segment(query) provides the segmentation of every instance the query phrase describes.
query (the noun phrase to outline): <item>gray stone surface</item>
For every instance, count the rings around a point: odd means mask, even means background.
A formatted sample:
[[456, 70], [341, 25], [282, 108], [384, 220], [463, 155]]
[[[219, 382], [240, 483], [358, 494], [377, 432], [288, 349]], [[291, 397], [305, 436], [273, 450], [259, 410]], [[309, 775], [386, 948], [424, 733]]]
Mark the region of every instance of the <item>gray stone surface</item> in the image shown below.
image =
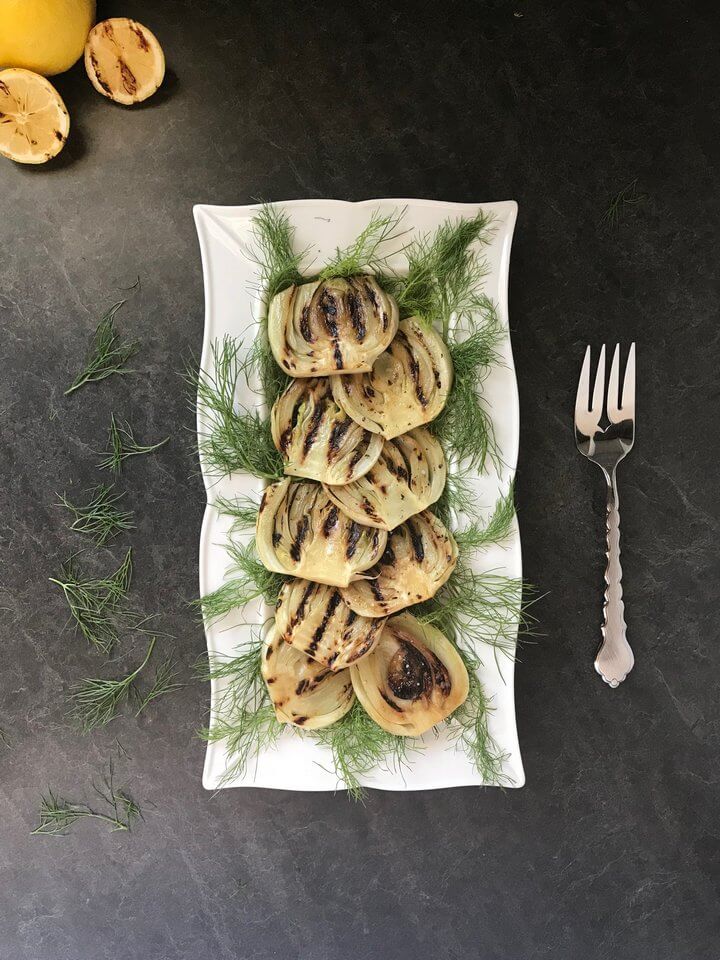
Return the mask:
[[[116, 108], [95, 94], [79, 68], [56, 80], [72, 115], [72, 137], [61, 159], [45, 169], [0, 165], [0, 544], [2, 548], [0, 724], [12, 747], [0, 749], [0, 960], [223, 960], [474, 957], [490, 960], [715, 960], [719, 954], [718, 711], [717, 292], [718, 11], [713, 2], [510, 2], [397, 5], [130, 1], [100, 6], [100, 15], [133, 14], [153, 28], [166, 48], [171, 74], [164, 90], [141, 110]], [[243, 790], [210, 797], [199, 785], [204, 746], [193, 736], [206, 711], [207, 689], [191, 684], [146, 714], [85, 738], [67, 725], [64, 696], [71, 681], [96, 670], [98, 661], [64, 626], [65, 606], [46, 580], [79, 544], [54, 501], [57, 491], [75, 492], [97, 481], [94, 451], [103, 445], [111, 410], [130, 418], [141, 436], [174, 438], [158, 456], [131, 463], [122, 482], [139, 528], [97, 558], [100, 570], [131, 541], [136, 555], [136, 601], [147, 611], [161, 610], [187, 673], [205, 644], [185, 602], [195, 595], [203, 493], [191, 455], [193, 422], [178, 371], [201, 342], [203, 295], [191, 204], [308, 197], [406, 196], [464, 200], [517, 198], [520, 206], [511, 277], [511, 315], [522, 402], [522, 437], [518, 492], [527, 577], [548, 594], [536, 607], [544, 638], [523, 650], [517, 674], [518, 723], [529, 782], [518, 792], [473, 789], [371, 796], [363, 807], [336, 796]], [[603, 569], [603, 496], [600, 477], [573, 452], [570, 415], [583, 345], [636, 338], [639, 352], [639, 440], [621, 473], [627, 618], [638, 665], [626, 685], [612, 693], [593, 673]], [[41, 793], [48, 785], [79, 800], [114, 750], [116, 736], [133, 759], [116, 758], [117, 775], [146, 807], [146, 821], [129, 837], [83, 822], [65, 839], [30, 838]], [[135, 375], [62, 399], [103, 307], [127, 294], [118, 325], [144, 342]], [[631, 208], [616, 230], [599, 223], [610, 196], [635, 177], [647, 201]], [[141, 292], [123, 293], [141, 275]]]

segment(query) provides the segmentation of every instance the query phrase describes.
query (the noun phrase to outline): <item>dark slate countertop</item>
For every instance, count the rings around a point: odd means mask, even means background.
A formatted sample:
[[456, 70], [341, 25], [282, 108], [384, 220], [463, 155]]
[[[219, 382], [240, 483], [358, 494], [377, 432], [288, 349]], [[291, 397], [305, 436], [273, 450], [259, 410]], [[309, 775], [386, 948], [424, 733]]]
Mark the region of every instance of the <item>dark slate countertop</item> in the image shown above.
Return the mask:
[[[479, 958], [483, 960], [717, 960], [720, 937], [718, 841], [718, 512], [716, 455], [718, 395], [718, 11], [715, 3], [529, 2], [383, 4], [129, 0], [100, 6], [100, 16], [133, 15], [154, 29], [166, 50], [170, 72], [163, 91], [139, 110], [116, 108], [95, 93], [79, 66], [56, 81], [72, 116], [72, 140], [54, 166], [36, 169], [0, 164], [0, 543], [2, 547], [0, 725], [10, 744], [0, 748], [1, 960], [296, 960]], [[195, 735], [205, 716], [208, 689], [192, 683], [137, 720], [123, 720], [90, 737], [75, 732], [65, 719], [67, 686], [99, 663], [66, 628], [64, 603], [47, 580], [78, 544], [55, 500], [97, 483], [96, 451], [103, 447], [111, 410], [130, 419], [141, 437], [173, 436], [160, 454], [131, 463], [122, 481], [138, 528], [99, 557], [107, 565], [131, 541], [136, 556], [135, 601], [173, 634], [186, 677], [205, 644], [186, 602], [196, 594], [198, 536], [205, 498], [192, 455], [192, 425], [180, 370], [202, 341], [203, 290], [191, 205], [309, 197], [361, 198], [412, 195], [462, 201], [516, 199], [520, 210], [512, 257], [510, 310], [523, 413], [517, 491], [526, 575], [546, 596], [535, 606], [542, 638], [522, 650], [516, 678], [518, 723], [528, 782], [522, 791], [462, 789], [414, 794], [372, 794], [362, 806], [338, 796], [243, 790], [209, 796], [199, 784], [205, 748]], [[573, 450], [570, 414], [584, 345], [638, 341], [638, 443], [620, 472], [627, 618], [638, 666], [621, 690], [605, 688], [591, 667], [599, 630], [604, 560], [604, 494], [600, 475]], [[112, 754], [119, 783], [127, 783], [144, 807], [146, 819], [130, 837], [81, 822], [66, 839], [30, 837], [46, 787], [81, 800]], [[143, 341], [136, 374], [62, 398], [103, 307], [127, 295], [118, 325]], [[612, 196], [635, 179], [644, 202], [625, 207], [617, 228], [601, 222]]]

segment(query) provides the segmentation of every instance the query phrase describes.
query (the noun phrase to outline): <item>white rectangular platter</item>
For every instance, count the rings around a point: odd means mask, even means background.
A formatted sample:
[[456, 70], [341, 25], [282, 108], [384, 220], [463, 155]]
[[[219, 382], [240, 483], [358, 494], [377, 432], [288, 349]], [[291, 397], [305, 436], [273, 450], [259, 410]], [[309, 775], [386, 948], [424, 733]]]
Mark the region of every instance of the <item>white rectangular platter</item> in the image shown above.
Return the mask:
[[[480, 209], [493, 215], [492, 237], [483, 251], [489, 268], [482, 289], [495, 304], [502, 322], [508, 331], [507, 289], [511, 243], [518, 205], [512, 201], [481, 204], [462, 204], [410, 199], [370, 200], [358, 203], [313, 199], [276, 203], [291, 219], [298, 251], [307, 249], [306, 273], [328, 261], [337, 247], [345, 247], [354, 240], [376, 210], [387, 214], [404, 209], [404, 244], [414, 236], [432, 234], [444, 221], [474, 216]], [[259, 207], [198, 205], [193, 209], [203, 263], [206, 312], [201, 367], [211, 369], [213, 343], [229, 334], [249, 345], [257, 335], [263, 303], [258, 265], [253, 258], [252, 219]], [[277, 747], [263, 751], [242, 776], [224, 777], [229, 761], [222, 741], [208, 744], [202, 784], [209, 790], [237, 785], [296, 790], [335, 790], [341, 787], [328, 749], [290, 730], [282, 734]], [[492, 416], [502, 466], [498, 472], [493, 466], [473, 480], [477, 503], [490, 515], [498, 497], [509, 489], [517, 462], [519, 431], [519, 403], [509, 333], [499, 348], [500, 362], [494, 365], [484, 385], [483, 396]], [[361, 779], [364, 786], [389, 790], [413, 790], [484, 784], [468, 757], [456, 748], [447, 729], [425, 735], [423, 750], [412, 752], [409, 764], [401, 770], [379, 768]], [[512, 659], [497, 655], [489, 647], [483, 652], [480, 679], [491, 704], [488, 729], [504, 757], [504, 786], [522, 787], [524, 778], [516, 727]], [[207, 498], [200, 542], [200, 592], [202, 596], [222, 586], [229, 566], [225, 546], [231, 519], [218, 513], [211, 505], [217, 496], [251, 495], [258, 501], [263, 484], [257, 478], [238, 473], [219, 479], [202, 466]], [[252, 625], [264, 623], [271, 612], [258, 601], [205, 628], [209, 654], [230, 656], [248, 640]], [[516, 524], [506, 543], [482, 551], [473, 563], [475, 570], [522, 577], [519, 531]], [[263, 402], [244, 382], [236, 397], [238, 405], [252, 410]], [[212, 704], [218, 703], [224, 680], [213, 680], [211, 690]], [[389, 265], [402, 274], [405, 259], [400, 255]]]

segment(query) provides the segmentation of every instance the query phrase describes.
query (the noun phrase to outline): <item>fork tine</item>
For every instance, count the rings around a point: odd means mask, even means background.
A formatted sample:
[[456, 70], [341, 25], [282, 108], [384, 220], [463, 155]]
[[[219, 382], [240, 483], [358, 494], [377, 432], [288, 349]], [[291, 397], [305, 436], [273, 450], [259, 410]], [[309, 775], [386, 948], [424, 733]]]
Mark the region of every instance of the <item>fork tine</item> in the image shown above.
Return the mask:
[[619, 408], [620, 406], [619, 383], [620, 351], [620, 345], [616, 344], [611, 366], [607, 398], [606, 404], [608, 420], [612, 423], [618, 423], [622, 419]]
[[603, 409], [605, 385], [605, 345], [603, 345], [600, 352], [594, 386], [593, 392], [591, 414], [599, 420], [601, 418]]
[[621, 408], [625, 419], [634, 419], [635, 415], [635, 343], [633, 342], [630, 347], [623, 385]]
[[583, 416], [587, 414], [588, 410], [589, 396], [591, 349], [588, 344], [585, 354], [577, 390], [575, 409], [575, 420], [577, 424]]

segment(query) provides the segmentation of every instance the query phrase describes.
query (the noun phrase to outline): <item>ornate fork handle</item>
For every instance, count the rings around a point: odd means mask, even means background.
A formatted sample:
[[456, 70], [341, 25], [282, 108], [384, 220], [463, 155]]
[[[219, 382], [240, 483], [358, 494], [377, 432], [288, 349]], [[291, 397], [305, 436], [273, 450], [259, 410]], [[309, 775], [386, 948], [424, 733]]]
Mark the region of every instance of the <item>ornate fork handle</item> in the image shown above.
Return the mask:
[[606, 591], [605, 589], [604, 620], [602, 628], [603, 640], [595, 660], [595, 669], [610, 687], [615, 688], [624, 680], [634, 666], [634, 655], [626, 637], [626, 628], [622, 587], [622, 570], [620, 560], [620, 526], [619, 503], [614, 475], [608, 482], [607, 505], [607, 567], [605, 573]]

